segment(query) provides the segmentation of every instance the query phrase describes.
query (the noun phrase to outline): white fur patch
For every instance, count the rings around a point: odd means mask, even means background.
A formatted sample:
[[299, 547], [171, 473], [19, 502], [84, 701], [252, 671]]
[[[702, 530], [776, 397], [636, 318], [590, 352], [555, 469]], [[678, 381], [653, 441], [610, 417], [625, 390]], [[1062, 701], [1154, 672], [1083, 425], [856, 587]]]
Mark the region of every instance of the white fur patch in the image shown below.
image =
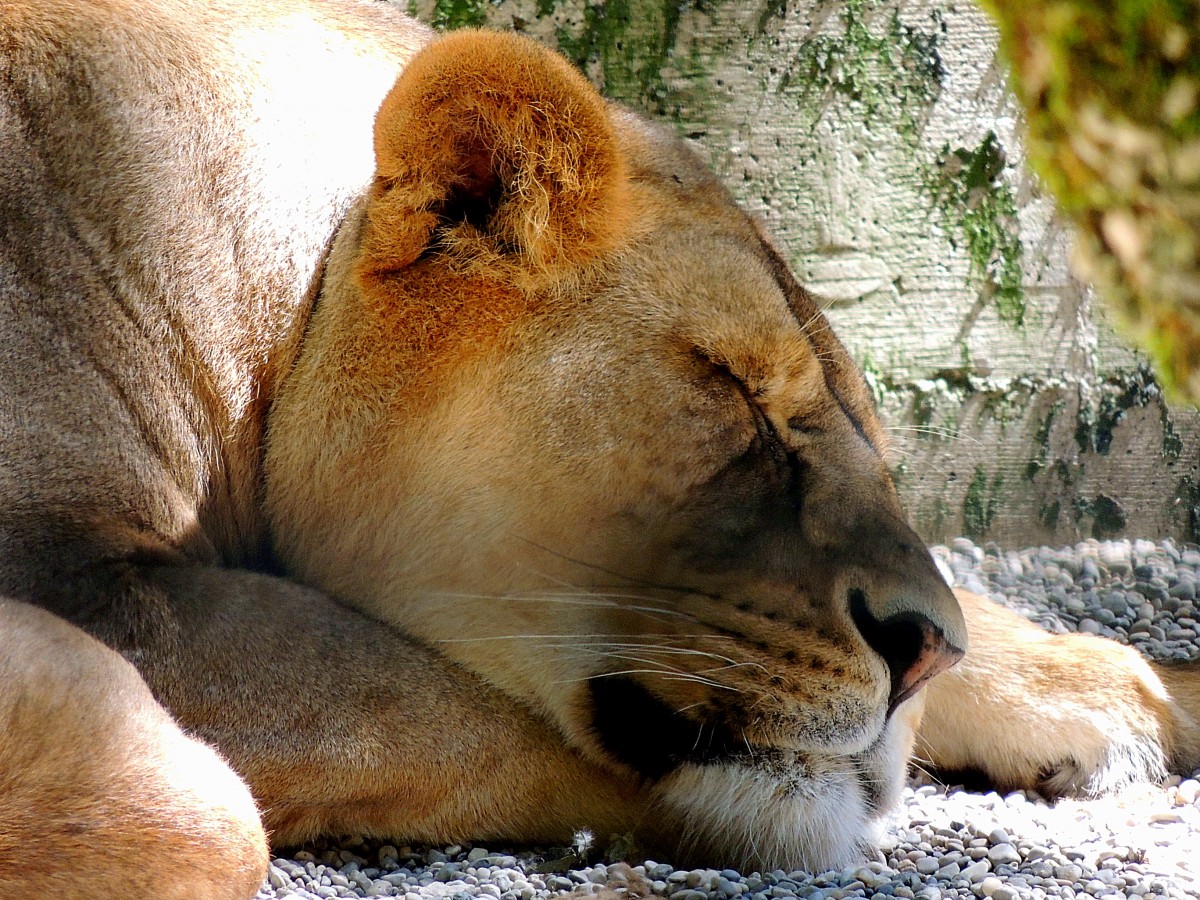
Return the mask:
[[874, 838], [871, 817], [854, 774], [858, 764], [851, 757], [843, 759], [845, 769], [813, 774], [803, 761], [796, 760], [790, 770], [768, 771], [737, 764], [680, 767], [659, 785], [658, 792], [667, 808], [665, 815], [677, 820], [685, 855], [704, 856], [717, 846], [726, 857], [742, 859], [743, 869], [824, 871], [861, 859]]

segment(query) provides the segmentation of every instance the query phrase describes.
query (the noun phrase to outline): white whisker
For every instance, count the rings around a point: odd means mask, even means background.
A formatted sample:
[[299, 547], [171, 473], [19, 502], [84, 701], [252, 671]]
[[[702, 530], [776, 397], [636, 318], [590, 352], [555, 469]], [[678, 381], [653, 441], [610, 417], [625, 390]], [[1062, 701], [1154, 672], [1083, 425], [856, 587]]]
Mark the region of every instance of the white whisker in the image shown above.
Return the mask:
[[698, 674], [707, 674], [715, 672], [727, 671], [737, 668], [752, 667], [756, 668], [765, 673], [769, 671], [766, 667], [758, 663], [751, 661], [746, 661], [740, 662], [729, 660], [728, 665], [700, 670]]
[[[572, 641], [554, 646], [562, 647], [611, 646], [618, 648], [632, 648], [691, 655], [699, 655], [732, 662], [729, 658], [721, 655], [687, 648], [609, 641], [603, 639], [608, 637], [629, 639], [630, 634], [621, 632], [608, 633], [592, 632], [566, 633], [561, 634], [532, 632], [495, 635], [437, 639], [436, 643], [462, 643], [483, 642], [497, 640], [535, 640], [542, 639]], [[703, 639], [735, 640], [732, 636], [702, 635]], [[696, 637], [689, 635], [681, 635], [675, 638], [681, 640]], [[672, 636], [657, 635], [659, 638]]]
[[[457, 600], [485, 600], [510, 603], [555, 603], [563, 605], [571, 605], [610, 608], [688, 619], [695, 619], [693, 615], [665, 607], [640, 605], [646, 603], [646, 598], [639, 595], [608, 593], [580, 593], [572, 595], [553, 594], [537, 595], [516, 595], [440, 592], [436, 594], [425, 595], [422, 600], [442, 600], [447, 602]], [[637, 600], [639, 605], [616, 602], [622, 599]]]
[[983, 441], [962, 433], [958, 430], [925, 425], [888, 425], [885, 429], [890, 432], [900, 432], [904, 431], [930, 435], [954, 441], [961, 441], [968, 442], [980, 447], [985, 446]]
[[655, 675], [667, 680], [687, 681], [738, 693], [745, 693], [741, 689], [687, 673], [680, 673], [659, 669], [626, 669], [617, 671], [596, 673], [576, 679], [565, 679], [551, 682], [555, 684], [565, 684], [578, 683], [595, 679], [628, 675]]

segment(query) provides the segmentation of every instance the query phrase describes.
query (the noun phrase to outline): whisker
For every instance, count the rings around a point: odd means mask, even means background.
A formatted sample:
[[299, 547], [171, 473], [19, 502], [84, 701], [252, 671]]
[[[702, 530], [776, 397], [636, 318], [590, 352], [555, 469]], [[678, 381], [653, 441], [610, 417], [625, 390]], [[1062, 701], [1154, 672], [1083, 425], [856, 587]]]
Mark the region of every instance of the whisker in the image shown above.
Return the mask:
[[[633, 643], [613, 645], [617, 647], [632, 648], [656, 652], [679, 655], [701, 656], [719, 660], [734, 665], [758, 665], [765, 670], [760, 664], [745, 661], [740, 662], [729, 657], [719, 654], [686, 647], [676, 647], [665, 645]], [[732, 636], [723, 636], [716, 636], [728, 640], [734, 640]], [[708, 636], [700, 636], [706, 639]]]
[[[528, 538], [519, 537], [518, 539], [530, 545], [562, 560], [589, 569], [607, 574], [632, 584], [639, 585], [679, 594], [691, 594], [719, 602], [721, 598], [697, 588], [673, 586], [654, 582], [620, 573], [599, 565], [565, 555]], [[538, 573], [549, 579], [544, 573]]]
[[680, 672], [667, 673], [660, 676], [665, 680], [689, 682], [701, 684], [711, 687], [718, 688], [740, 694], [745, 694], [746, 691], [738, 687], [699, 677], [690, 673]]
[[[801, 326], [801, 330], [807, 334], [810, 333], [809, 328], [820, 319], [833, 305], [833, 300], [828, 300], [820, 304], [816, 304], [816, 310]], [[827, 319], [821, 329], [811, 333], [816, 334], [823, 330], [828, 330], [831, 324]]]
[[579, 648], [586, 653], [607, 659], [615, 659], [627, 662], [638, 663], [648, 666], [659, 666], [658, 670], [664, 674], [692, 674], [657, 660], [647, 659], [636, 655]]
[[985, 446], [983, 441], [957, 430], [926, 425], [887, 425], [886, 430], [890, 432], [899, 432], [904, 431], [930, 435], [954, 441], [961, 441], [968, 442], [980, 447]]
[[558, 684], [578, 683], [600, 678], [639, 674], [660, 676], [665, 680], [677, 680], [697, 683], [738, 693], [746, 693], [739, 688], [687, 673], [672, 672], [668, 670], [656, 669], [626, 669], [621, 671], [596, 673], [579, 678], [559, 680], [551, 683]]
[[[602, 640], [606, 638], [629, 638], [630, 634], [622, 632], [609, 633], [587, 632], [557, 634], [532, 632], [497, 635], [448, 638], [437, 639], [436, 643], [459, 643], [482, 642], [497, 640], [532, 640], [545, 639], [569, 641], [572, 642], [552, 645], [562, 647], [610, 646], [620, 649], [628, 649], [632, 648], [686, 655], [700, 655], [731, 662], [735, 661], [721, 655], [682, 647], [676, 648], [665, 646], [634, 643], [624, 643]], [[702, 635], [703, 639], [736, 640], [734, 636], [714, 635]], [[680, 635], [674, 639], [682, 640], [697, 637], [692, 635]], [[574, 638], [584, 639], [577, 642]], [[661, 635], [656, 637], [674, 637]]]
[[[660, 660], [648, 659], [633, 654], [611, 653], [584, 648], [580, 648], [586, 653], [610, 659], [614, 659], [646, 665], [660, 667], [656, 671], [665, 677], [672, 676], [692, 681], [714, 685], [744, 693], [741, 689], [702, 677], [710, 672], [717, 672], [735, 668], [744, 664], [738, 664], [706, 670], [696, 673], [674, 667]], [[752, 662], [745, 665], [754, 665]]]
[[[461, 599], [499, 600], [510, 602], [541, 602], [583, 605], [594, 605], [615, 606], [618, 599], [630, 599], [644, 602], [648, 599], [641, 595], [608, 593], [576, 590], [572, 593], [557, 592], [553, 593], [526, 593], [516, 594], [461, 592], [441, 592], [425, 595], [423, 599], [444, 599], [448, 600]], [[664, 607], [662, 611], [670, 611]]]
[[751, 661], [737, 661], [729, 660], [727, 665], [723, 666], [700, 670], [697, 674], [707, 674], [716, 672], [727, 671], [738, 668], [749, 667], [754, 667], [764, 673], [770, 672], [766, 667], [758, 663]]
[[644, 604], [647, 598], [637, 595], [587, 593], [583, 592], [571, 595], [552, 594], [522, 595], [488, 594], [463, 592], [440, 592], [436, 594], [425, 595], [422, 599], [451, 601], [456, 600], [487, 600], [512, 603], [555, 603], [566, 605], [588, 606], [618, 609], [695, 620], [695, 616], [667, 607], [635, 605], [616, 602], [621, 599], [637, 600]]

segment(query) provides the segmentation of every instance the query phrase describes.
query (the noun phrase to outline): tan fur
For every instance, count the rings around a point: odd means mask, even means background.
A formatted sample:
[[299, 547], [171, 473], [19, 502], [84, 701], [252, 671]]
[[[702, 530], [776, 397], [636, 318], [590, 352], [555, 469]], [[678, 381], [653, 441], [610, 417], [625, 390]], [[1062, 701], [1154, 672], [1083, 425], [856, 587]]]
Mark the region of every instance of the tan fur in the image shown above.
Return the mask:
[[186, 736], [157, 703], [132, 665], [104, 645], [49, 613], [24, 604], [0, 600], [0, 723], [0, 897], [96, 896], [177, 898], [183, 900], [252, 895], [261, 883], [268, 853], [256, 806], [244, 784], [211, 748]]
[[918, 737], [917, 756], [939, 769], [980, 771], [1000, 787], [1016, 788], [1035, 785], [1051, 796], [1100, 794], [1146, 778], [1160, 778], [1169, 771], [1192, 772], [1200, 765], [1200, 674], [1194, 666], [1151, 665], [1134, 649], [1088, 635], [1051, 635], [1016, 614], [982, 597], [959, 591], [970, 634], [971, 651], [960, 665], [927, 687], [927, 711]]
[[539, 271], [576, 266], [609, 248], [626, 235], [624, 160], [618, 152], [605, 104], [567, 60], [545, 52], [518, 37], [463, 31], [444, 37], [437, 52], [420, 55], [382, 103], [375, 132], [376, 174], [359, 270], [366, 280], [408, 267], [424, 252], [454, 202], [480, 204], [495, 190], [507, 199], [490, 209], [486, 229], [467, 222], [440, 236], [445, 245], [455, 245], [461, 263], [476, 269], [492, 269], [503, 263], [505, 244], [520, 249], [524, 265]]
[[[756, 226], [677, 138], [602, 100], [562, 59], [520, 38], [471, 32], [438, 39], [383, 5], [346, 1], [6, 0], [0, 18], [0, 593], [55, 612], [4, 602], [0, 708], [21, 711], [0, 740], [0, 768], [14, 792], [0, 797], [0, 854], [71, 846], [79, 809], [105, 819], [87, 838], [103, 869], [78, 886], [52, 854], [22, 883], [35, 894], [89, 896], [100, 878], [130, 886], [122, 896], [163, 897], [157, 871], [190, 896], [250, 896], [264, 864], [261, 836], [235, 776], [195, 740], [214, 745], [250, 788], [274, 843], [354, 832], [400, 841], [561, 842], [577, 828], [634, 833], [673, 860], [761, 868], [836, 865], [862, 852], [901, 784], [930, 679], [958, 659], [970, 634], [974, 658], [933, 682], [921, 738], [940, 763], [977, 765], [1003, 781], [1093, 790], [1195, 759], [1195, 671], [1161, 675], [1110, 645], [1039, 638], [970, 598], [967, 621], [902, 515], [886, 468], [886, 438], [854, 363]], [[1003, 743], [1049, 701], [1076, 718], [1070, 742]], [[46, 735], [79, 758], [59, 765], [27, 751]], [[185, 779], [194, 758], [220, 768], [199, 797]], [[93, 683], [94, 698], [63, 696], [67, 683]], [[987, 730], [999, 697], [1009, 731]], [[1113, 704], [1108, 666], [1128, 674]], [[118, 755], [148, 768], [131, 783]], [[208, 871], [246, 874], [215, 887]]]

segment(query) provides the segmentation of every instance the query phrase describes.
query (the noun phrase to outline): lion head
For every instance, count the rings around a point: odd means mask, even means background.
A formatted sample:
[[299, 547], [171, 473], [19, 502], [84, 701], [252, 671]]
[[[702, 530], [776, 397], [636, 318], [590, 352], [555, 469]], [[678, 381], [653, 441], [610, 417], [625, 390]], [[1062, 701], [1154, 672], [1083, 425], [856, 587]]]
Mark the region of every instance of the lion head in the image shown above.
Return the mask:
[[961, 613], [918, 537], [905, 524], [885, 461], [887, 441], [865, 383], [826, 320], [761, 231], [680, 140], [601, 99], [563, 59], [518, 37], [461, 31], [436, 41], [408, 66], [377, 115], [374, 187], [339, 232], [301, 358], [274, 406], [270, 423], [268, 498], [278, 552], [290, 570], [441, 650], [547, 720], [583, 755], [629, 777], [685, 826], [667, 837], [693, 854], [749, 865], [827, 865], [867, 839], [871, 822], [894, 801], [911, 745], [921, 685], [960, 657], [967, 641]]

